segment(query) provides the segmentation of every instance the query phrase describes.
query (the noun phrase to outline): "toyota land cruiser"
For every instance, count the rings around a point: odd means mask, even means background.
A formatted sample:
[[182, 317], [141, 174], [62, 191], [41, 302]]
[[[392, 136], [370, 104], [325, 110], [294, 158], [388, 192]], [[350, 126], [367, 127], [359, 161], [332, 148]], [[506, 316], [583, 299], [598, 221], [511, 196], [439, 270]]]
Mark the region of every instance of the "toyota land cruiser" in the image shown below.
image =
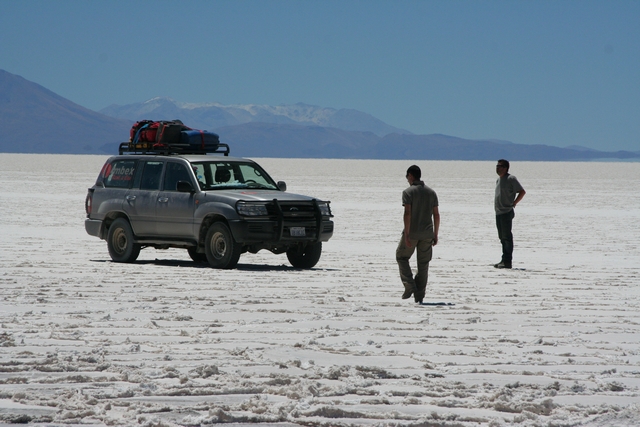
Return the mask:
[[119, 155], [108, 158], [95, 183], [88, 191], [85, 203], [86, 213], [85, 228], [88, 234], [106, 240], [111, 259], [116, 262], [134, 262], [143, 248], [185, 248], [193, 261], [207, 262], [214, 268], [230, 269], [236, 266], [242, 253], [256, 253], [264, 248], [276, 254], [285, 253], [290, 263], [297, 268], [313, 268], [320, 259], [323, 242], [329, 241], [333, 233], [332, 213], [329, 202], [306, 196], [287, 193], [284, 181], [276, 182], [253, 160], [230, 157], [228, 144], [217, 144], [212, 148], [179, 147], [170, 149], [139, 148], [123, 142]]

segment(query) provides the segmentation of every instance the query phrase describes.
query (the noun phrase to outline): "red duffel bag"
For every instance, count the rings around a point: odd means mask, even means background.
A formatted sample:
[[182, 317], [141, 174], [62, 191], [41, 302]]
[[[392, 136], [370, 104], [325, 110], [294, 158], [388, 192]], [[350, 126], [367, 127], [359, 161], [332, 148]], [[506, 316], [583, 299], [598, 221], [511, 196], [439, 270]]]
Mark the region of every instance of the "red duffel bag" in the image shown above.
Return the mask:
[[141, 129], [154, 122], [151, 120], [142, 120], [135, 123], [134, 123], [130, 130], [130, 142], [133, 142], [137, 140], [138, 134]]
[[159, 126], [159, 122], [154, 122], [149, 124], [145, 127], [140, 130], [139, 134], [138, 141], [143, 142], [156, 142], [157, 133]]

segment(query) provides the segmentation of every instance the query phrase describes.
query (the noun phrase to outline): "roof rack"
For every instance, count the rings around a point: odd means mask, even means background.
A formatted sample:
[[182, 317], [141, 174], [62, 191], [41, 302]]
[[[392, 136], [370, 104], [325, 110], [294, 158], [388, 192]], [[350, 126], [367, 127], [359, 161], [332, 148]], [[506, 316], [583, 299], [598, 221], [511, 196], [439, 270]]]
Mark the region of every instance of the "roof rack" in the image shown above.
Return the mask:
[[228, 144], [222, 143], [200, 145], [182, 144], [169, 144], [171, 145], [141, 142], [136, 143], [130, 142], [124, 142], [119, 145], [119, 154], [121, 155], [125, 153], [130, 154], [151, 154], [160, 155], [183, 154], [204, 154], [221, 153], [225, 156], [229, 156], [230, 150]]

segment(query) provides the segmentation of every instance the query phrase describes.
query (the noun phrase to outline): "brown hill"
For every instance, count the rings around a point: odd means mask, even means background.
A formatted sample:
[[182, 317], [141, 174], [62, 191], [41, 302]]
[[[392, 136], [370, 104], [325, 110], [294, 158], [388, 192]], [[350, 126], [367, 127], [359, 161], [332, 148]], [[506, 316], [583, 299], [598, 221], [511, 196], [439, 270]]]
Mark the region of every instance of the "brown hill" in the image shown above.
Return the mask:
[[2, 121], [2, 132], [0, 132], [0, 152], [41, 153], [106, 154], [101, 148], [105, 143], [126, 140], [132, 121], [111, 118], [80, 106], [62, 97], [39, 85], [0, 69], [0, 117]]

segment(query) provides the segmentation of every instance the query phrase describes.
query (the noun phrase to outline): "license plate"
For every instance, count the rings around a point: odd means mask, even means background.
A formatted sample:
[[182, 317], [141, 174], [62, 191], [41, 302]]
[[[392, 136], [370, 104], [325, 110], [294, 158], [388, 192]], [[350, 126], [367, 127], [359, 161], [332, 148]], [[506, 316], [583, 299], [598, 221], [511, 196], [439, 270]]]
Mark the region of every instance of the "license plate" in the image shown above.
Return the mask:
[[290, 235], [293, 237], [305, 237], [306, 235], [306, 231], [305, 227], [291, 227], [290, 230]]

